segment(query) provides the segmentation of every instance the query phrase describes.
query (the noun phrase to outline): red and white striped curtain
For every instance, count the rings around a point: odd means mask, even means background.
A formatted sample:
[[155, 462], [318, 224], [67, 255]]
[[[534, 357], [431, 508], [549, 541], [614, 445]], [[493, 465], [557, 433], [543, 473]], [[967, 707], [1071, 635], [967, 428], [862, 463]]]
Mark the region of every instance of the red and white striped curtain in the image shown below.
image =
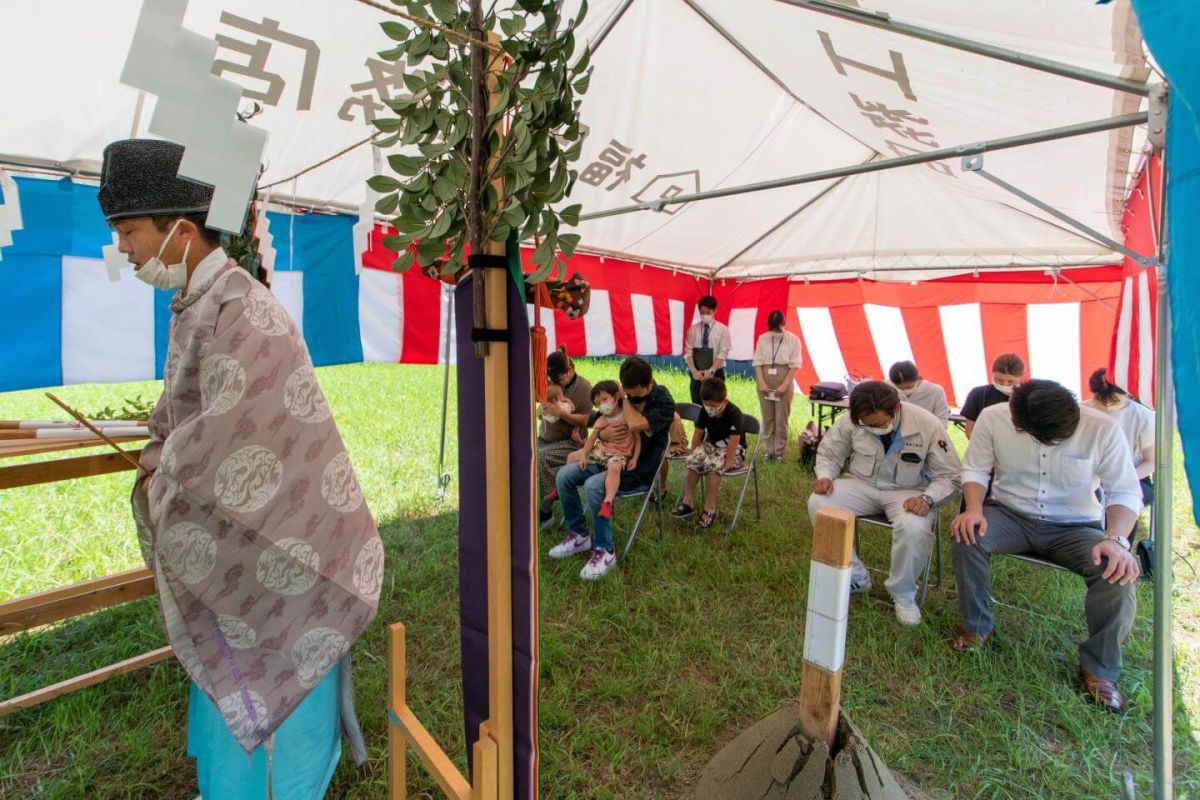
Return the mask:
[[[550, 349], [564, 343], [573, 356], [641, 355], [681, 355], [686, 328], [694, 319], [697, 300], [710, 292], [719, 299], [718, 318], [732, 329], [732, 359], [750, 359], [771, 311], [784, 310], [789, 329], [802, 337], [804, 362], [797, 378], [803, 391], [819, 380], [842, 380], [850, 372], [883, 379], [894, 361], [913, 360], [925, 378], [943, 386], [952, 405], [961, 404], [970, 388], [990, 382], [990, 363], [1001, 353], [1017, 353], [1029, 364], [1029, 376], [1055, 379], [1086, 399], [1088, 374], [1109, 363], [1123, 285], [1138, 287], [1138, 276], [1127, 278], [1128, 265], [1068, 271], [1065, 277], [1036, 271], [955, 276], [916, 284], [857, 280], [798, 283], [782, 278], [742, 282], [708, 280], [677, 271], [610, 258], [580, 254], [571, 260], [570, 271], [580, 271], [592, 285], [591, 309], [582, 319], [570, 320], [560, 311], [542, 316]], [[438, 363], [448, 348], [453, 355], [453, 328], [447, 333], [450, 289], [414, 270], [402, 276], [390, 272], [390, 256], [376, 240], [366, 255], [360, 281], [359, 317], [365, 360], [398, 363]], [[1148, 296], [1153, 302], [1153, 275], [1149, 275]], [[1134, 306], [1130, 324], [1136, 332], [1137, 310]], [[1147, 352], [1149, 343], [1132, 353]]]
[[[1123, 267], [1121, 298], [1112, 340], [1109, 368], [1109, 379], [1140, 399], [1146, 405], [1154, 406], [1155, 329], [1157, 306], [1157, 271], [1151, 267], [1143, 267], [1127, 257]], [[1139, 180], [1126, 205], [1122, 222], [1126, 246], [1138, 253], [1148, 255], [1157, 255], [1163, 182], [1162, 160], [1157, 155], [1146, 162]]]

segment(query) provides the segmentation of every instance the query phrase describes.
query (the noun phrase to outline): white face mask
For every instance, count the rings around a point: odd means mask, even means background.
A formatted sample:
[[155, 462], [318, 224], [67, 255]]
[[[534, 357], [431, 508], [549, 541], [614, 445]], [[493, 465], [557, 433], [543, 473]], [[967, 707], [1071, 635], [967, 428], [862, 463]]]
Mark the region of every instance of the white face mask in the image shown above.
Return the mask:
[[993, 387], [998, 391], [1003, 394], [1007, 396], [1011, 396], [1015, 387], [1011, 386], [1001, 385], [997, 383], [993, 383]]
[[182, 262], [171, 265], [166, 265], [161, 261], [161, 257], [177, 228], [182, 220], [176, 220], [156, 256], [150, 259], [134, 272], [138, 279], [155, 288], [165, 290], [177, 290], [185, 288], [187, 283], [187, 256], [190, 249], [190, 241], [185, 247]]
[[898, 393], [902, 399], [906, 400], [910, 399], [912, 395], [916, 390], [916, 385], [912, 389], [897, 389]]
[[893, 419], [886, 427], [873, 427], [865, 425], [861, 426], [863, 430], [869, 433], [880, 436], [886, 435], [892, 433], [895, 429], [895, 420]]
[[710, 313], [703, 313], [700, 315], [700, 319], [703, 324], [712, 324], [714, 317], [714, 315]]
[[721, 405], [711, 406], [706, 404], [703, 406], [706, 413], [710, 416], [715, 416], [719, 413], [721, 409]]
[[606, 416], [612, 415], [616, 407], [614, 401], [607, 401], [599, 404], [598, 409], [600, 413]]

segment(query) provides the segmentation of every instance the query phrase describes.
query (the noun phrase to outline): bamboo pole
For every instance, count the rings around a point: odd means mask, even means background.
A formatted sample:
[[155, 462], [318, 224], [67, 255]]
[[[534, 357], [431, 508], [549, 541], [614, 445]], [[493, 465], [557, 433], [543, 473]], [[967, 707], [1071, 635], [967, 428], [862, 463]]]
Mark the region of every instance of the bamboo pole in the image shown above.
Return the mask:
[[78, 412], [51, 393], [47, 392], [46, 397], [66, 411], [79, 422], [109, 445], [136, 469], [140, 469], [140, 463], [135, 460], [112, 439], [92, 424]]

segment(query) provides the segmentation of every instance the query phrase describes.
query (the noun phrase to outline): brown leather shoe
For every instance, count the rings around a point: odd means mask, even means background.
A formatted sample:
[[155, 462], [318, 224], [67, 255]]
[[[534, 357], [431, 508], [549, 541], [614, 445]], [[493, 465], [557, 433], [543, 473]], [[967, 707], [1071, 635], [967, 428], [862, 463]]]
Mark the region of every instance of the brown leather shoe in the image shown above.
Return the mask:
[[994, 630], [986, 634], [980, 635], [967, 632], [962, 632], [952, 640], [951, 646], [954, 651], [960, 653], [965, 653], [976, 652], [983, 649], [994, 635]]
[[1081, 667], [1079, 671], [1082, 691], [1091, 701], [1113, 713], [1122, 713], [1125, 709], [1126, 699], [1119, 690], [1115, 681], [1104, 679], [1089, 673]]

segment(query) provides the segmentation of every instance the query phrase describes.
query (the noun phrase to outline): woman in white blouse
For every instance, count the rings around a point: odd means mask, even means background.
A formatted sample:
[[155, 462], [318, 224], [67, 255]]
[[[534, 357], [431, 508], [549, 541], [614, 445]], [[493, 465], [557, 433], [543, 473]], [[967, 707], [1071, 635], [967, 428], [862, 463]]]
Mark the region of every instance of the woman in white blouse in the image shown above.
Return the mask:
[[785, 330], [785, 315], [776, 309], [768, 317], [768, 331], [759, 336], [754, 353], [753, 362], [762, 418], [762, 436], [767, 460], [783, 458], [789, 436], [789, 418], [795, 385], [795, 372], [801, 365], [801, 341], [796, 335]]

